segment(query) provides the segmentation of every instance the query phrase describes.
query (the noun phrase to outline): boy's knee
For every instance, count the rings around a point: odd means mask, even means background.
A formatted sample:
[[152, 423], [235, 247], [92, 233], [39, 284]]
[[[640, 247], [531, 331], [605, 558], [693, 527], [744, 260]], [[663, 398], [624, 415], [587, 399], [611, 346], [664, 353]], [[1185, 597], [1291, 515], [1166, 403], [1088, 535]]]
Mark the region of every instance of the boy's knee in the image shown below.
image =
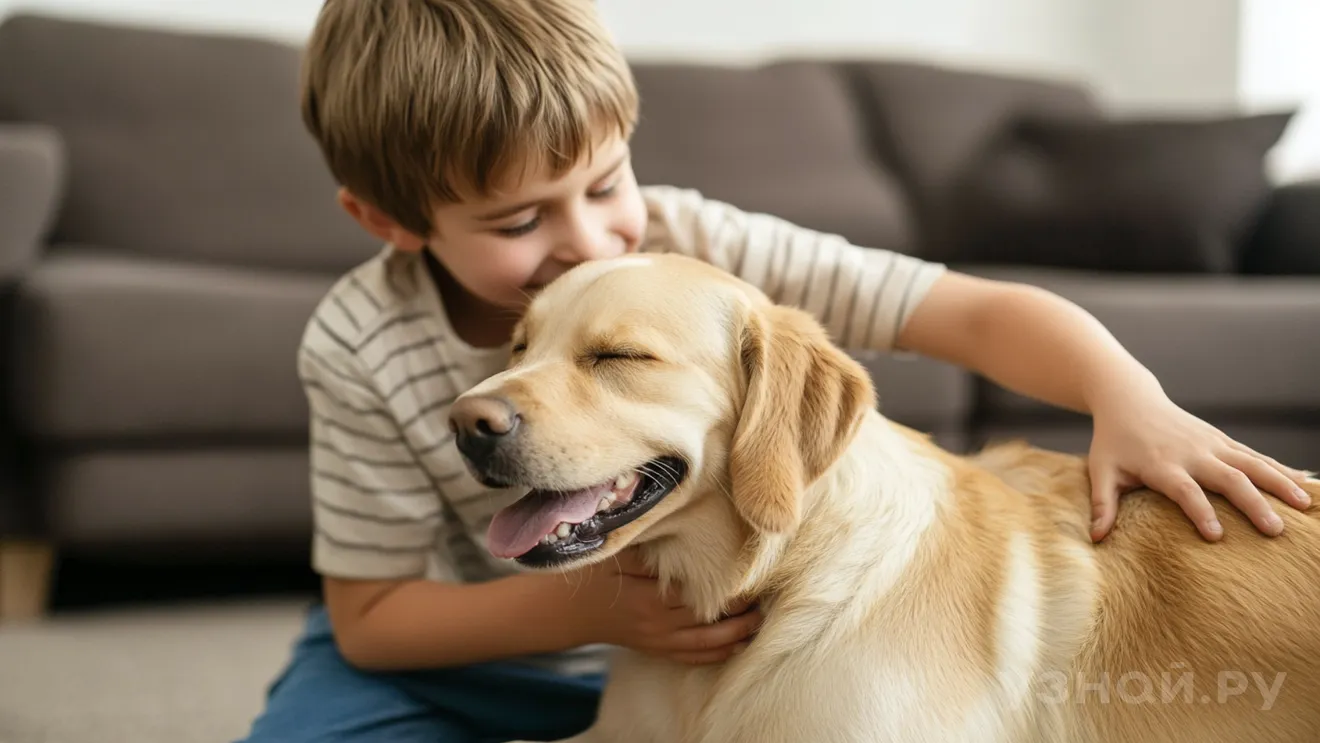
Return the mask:
[[233, 743], [476, 743], [481, 739], [457, 725], [437, 719], [419, 719], [415, 717], [393, 723], [327, 727], [310, 718], [306, 720], [307, 725], [295, 727], [265, 727], [255, 726], [249, 736], [238, 740]]

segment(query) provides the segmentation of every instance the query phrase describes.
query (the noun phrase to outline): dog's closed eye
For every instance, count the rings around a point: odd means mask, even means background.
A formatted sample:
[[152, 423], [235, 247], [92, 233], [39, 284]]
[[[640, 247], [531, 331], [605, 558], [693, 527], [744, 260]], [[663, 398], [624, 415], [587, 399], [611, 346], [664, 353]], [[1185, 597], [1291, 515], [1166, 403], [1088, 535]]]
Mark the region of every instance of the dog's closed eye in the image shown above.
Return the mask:
[[658, 361], [657, 357], [643, 349], [637, 347], [624, 345], [612, 345], [589, 348], [583, 357], [586, 361], [595, 364], [618, 362], [641, 362]]

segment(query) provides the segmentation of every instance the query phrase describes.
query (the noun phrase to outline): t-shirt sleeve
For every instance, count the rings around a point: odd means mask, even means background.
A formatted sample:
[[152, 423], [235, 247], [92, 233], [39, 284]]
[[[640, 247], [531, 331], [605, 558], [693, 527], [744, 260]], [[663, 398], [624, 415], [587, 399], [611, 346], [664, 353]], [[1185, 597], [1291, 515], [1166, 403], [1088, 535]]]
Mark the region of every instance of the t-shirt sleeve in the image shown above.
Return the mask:
[[840, 236], [804, 228], [772, 215], [748, 212], [719, 201], [705, 198], [696, 191], [666, 187], [645, 188], [650, 222], [647, 250], [682, 253], [711, 263], [757, 286], [775, 303], [797, 306], [815, 315], [841, 347], [892, 352], [901, 329], [946, 267], [897, 252], [853, 245]]
[[314, 526], [313, 567], [320, 574], [347, 579], [398, 579], [423, 577], [445, 519], [439, 494], [426, 469], [418, 461], [355, 356], [331, 343], [304, 343], [298, 355], [298, 369], [310, 410], [310, 471]]

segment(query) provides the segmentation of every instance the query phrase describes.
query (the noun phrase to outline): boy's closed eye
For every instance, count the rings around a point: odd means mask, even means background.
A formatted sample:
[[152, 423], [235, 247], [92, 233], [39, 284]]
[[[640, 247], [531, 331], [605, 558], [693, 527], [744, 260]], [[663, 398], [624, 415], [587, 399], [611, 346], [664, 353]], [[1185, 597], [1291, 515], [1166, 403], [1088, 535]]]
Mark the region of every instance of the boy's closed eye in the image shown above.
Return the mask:
[[[496, 233], [506, 237], [518, 237], [534, 231], [542, 221], [539, 212], [526, 221], [509, 227], [503, 227], [495, 229]], [[588, 197], [594, 200], [603, 200], [614, 194], [617, 185], [617, 181], [588, 193]]]

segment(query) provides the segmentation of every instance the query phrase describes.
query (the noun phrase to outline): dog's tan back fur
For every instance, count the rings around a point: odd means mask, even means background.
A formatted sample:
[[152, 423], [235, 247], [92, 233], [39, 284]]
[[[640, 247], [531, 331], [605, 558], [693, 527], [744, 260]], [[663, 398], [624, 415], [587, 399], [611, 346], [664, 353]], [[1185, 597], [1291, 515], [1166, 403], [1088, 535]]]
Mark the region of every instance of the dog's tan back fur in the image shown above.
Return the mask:
[[[771, 306], [760, 293], [692, 260], [665, 257], [642, 271], [612, 271], [608, 265], [570, 275], [533, 304], [530, 323], [555, 327], [523, 363], [474, 392], [507, 394], [521, 409], [556, 413], [544, 422], [528, 421], [528, 437], [542, 425], [546, 443], [529, 451], [528, 460], [590, 482], [614, 471], [564, 453], [587, 448], [605, 458], [661, 440], [688, 447], [694, 469], [687, 482], [637, 521], [612, 532], [594, 560], [633, 544], [709, 619], [739, 596], [759, 595], [767, 620], [747, 651], [720, 666], [689, 667], [625, 652], [617, 659], [596, 726], [575, 740], [587, 743], [1095, 742], [1110, 741], [1313, 743], [1320, 735], [1320, 520], [1275, 503], [1287, 527], [1280, 538], [1264, 538], [1234, 507], [1215, 499], [1226, 534], [1220, 543], [1205, 543], [1173, 501], [1145, 490], [1124, 496], [1115, 530], [1100, 546], [1088, 539], [1090, 488], [1085, 459], [1009, 442], [970, 456], [956, 456], [878, 413], [866, 375], [803, 312]], [[639, 322], [664, 357], [657, 365], [599, 381], [569, 361], [581, 354], [574, 328], [589, 328], [592, 337]], [[619, 446], [602, 445], [598, 423], [621, 410], [648, 420], [611, 429]], [[692, 330], [718, 328], [729, 317], [717, 342]], [[630, 302], [645, 283], [650, 305]], [[1320, 485], [1305, 487], [1320, 501]]]

